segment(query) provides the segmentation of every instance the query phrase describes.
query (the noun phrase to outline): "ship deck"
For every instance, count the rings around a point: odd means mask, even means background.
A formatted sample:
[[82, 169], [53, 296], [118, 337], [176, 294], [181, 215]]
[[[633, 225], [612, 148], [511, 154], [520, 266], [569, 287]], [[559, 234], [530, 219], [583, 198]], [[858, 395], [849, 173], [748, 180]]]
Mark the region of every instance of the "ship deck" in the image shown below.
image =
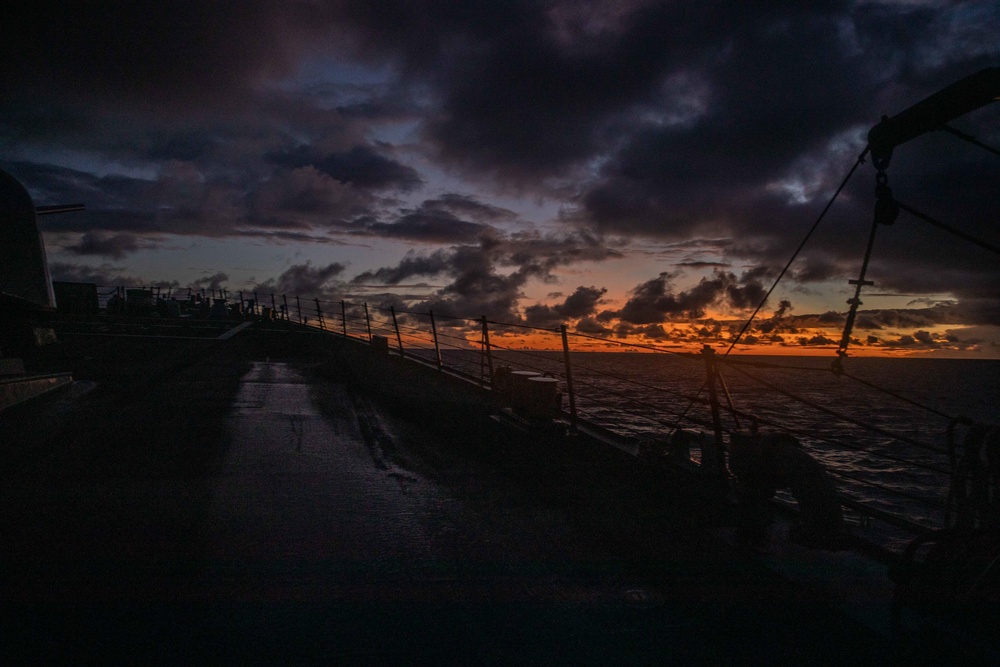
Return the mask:
[[711, 511], [679, 489], [642, 475], [621, 452], [578, 449], [477, 428], [443, 414], [416, 418], [366, 393], [336, 359], [308, 363], [238, 336], [190, 354], [190, 360], [146, 381], [80, 381], [56, 396], [11, 410], [3, 416], [2, 544], [3, 588], [2, 654], [5, 662], [152, 662], [429, 664], [478, 663], [640, 664], [891, 663], [969, 657], [931, 636], [892, 637], [816, 590], [817, 559], [799, 561], [811, 576], [784, 572], [738, 549], [720, 525], [705, 529]]

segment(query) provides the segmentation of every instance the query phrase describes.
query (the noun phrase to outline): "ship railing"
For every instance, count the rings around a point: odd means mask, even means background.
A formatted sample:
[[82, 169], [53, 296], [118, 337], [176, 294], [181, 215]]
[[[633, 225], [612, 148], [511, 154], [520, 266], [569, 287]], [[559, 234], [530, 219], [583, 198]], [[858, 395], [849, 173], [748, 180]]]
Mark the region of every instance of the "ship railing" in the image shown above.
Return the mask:
[[[347, 327], [338, 329], [327, 316], [320, 325], [334, 333], [362, 339], [380, 335], [387, 339], [391, 352], [430, 366], [453, 371], [489, 387], [488, 365], [531, 371], [559, 379], [565, 396], [574, 406], [563, 405], [563, 415], [617, 434], [639, 451], [664, 452], [670, 437], [679, 427], [701, 431], [701, 439], [711, 438], [714, 427], [711, 401], [705, 394], [704, 355], [570, 331], [563, 342], [562, 327], [539, 327], [480, 318], [444, 317], [431, 313], [345, 302]], [[719, 407], [722, 435], [763, 427], [792, 434], [826, 466], [838, 482], [856, 523], [881, 522], [902, 535], [893, 543], [902, 544], [914, 534], [940, 526], [951, 472], [946, 445], [894, 431], [870, 413], [871, 393], [884, 391], [863, 379], [826, 370], [773, 364], [758, 364], [720, 355], [715, 362], [722, 368]], [[868, 397], [858, 390], [849, 409], [833, 410], [822, 401], [801, 396], [751, 371], [753, 364], [766, 373], [825, 375], [828, 382], [851, 381], [870, 391]], [[579, 351], [612, 346], [673, 358], [675, 369], [666, 377], [628, 378], [596, 367]], [[911, 402], [905, 407], [945, 421], [928, 431], [942, 437], [954, 416]], [[317, 325], [320, 308], [305, 309], [305, 322]], [[481, 332], [484, 328], [492, 334], [487, 352]], [[786, 419], [790, 410], [798, 416], [792, 425]], [[693, 463], [700, 463], [699, 450], [692, 451]]]
[[[156, 300], [170, 299], [184, 303], [188, 318], [205, 315], [217, 301], [229, 305], [229, 316], [278, 320], [369, 345], [381, 345], [389, 353], [454, 375], [491, 390], [497, 369], [528, 371], [557, 378], [561, 394], [559, 416], [572, 425], [587, 425], [614, 436], [634, 453], [655, 459], [666, 453], [671, 436], [680, 429], [692, 430], [704, 447], [723, 449], [728, 436], [762, 428], [791, 433], [836, 478], [851, 519], [860, 524], [875, 522], [888, 527], [892, 544], [903, 545], [914, 535], [938, 527], [947, 520], [947, 499], [954, 466], [944, 434], [963, 420], [848, 373], [778, 362], [762, 362], [704, 351], [694, 352], [570, 330], [564, 325], [541, 326], [404, 308], [402, 303], [390, 305], [227, 290], [149, 290]], [[628, 375], [611, 371], [589, 352], [615, 349], [647, 353], [653, 361], [644, 372]], [[147, 297], [140, 291], [101, 288], [102, 308], [110, 310]], [[715, 457], [713, 474], [729, 475], [723, 456]], [[691, 463], [701, 465], [701, 452], [695, 447]], [[899, 423], [909, 424], [908, 432], [900, 432]]]

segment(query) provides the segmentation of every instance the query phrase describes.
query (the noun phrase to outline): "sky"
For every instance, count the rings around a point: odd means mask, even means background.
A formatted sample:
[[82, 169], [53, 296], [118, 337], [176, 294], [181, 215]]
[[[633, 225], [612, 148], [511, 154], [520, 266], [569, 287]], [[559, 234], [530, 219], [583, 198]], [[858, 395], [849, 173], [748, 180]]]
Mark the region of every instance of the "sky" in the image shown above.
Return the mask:
[[[869, 128], [958, 79], [1000, 62], [1000, 5], [990, 1], [708, 2], [483, 0], [75, 2], [31, 1], [0, 31], [0, 167], [24, 183], [37, 205], [83, 202], [86, 211], [39, 218], [53, 279], [113, 285], [160, 285], [309, 296], [550, 328], [563, 324], [584, 334], [675, 349], [729, 348], [863, 150]], [[850, 354], [1000, 357], [1000, 264], [996, 256], [902, 212], [895, 225], [879, 227]], [[876, 172], [868, 160], [857, 171], [743, 335], [735, 352], [832, 355], [840, 336], [872, 221]], [[887, 174], [896, 199], [994, 245], [1000, 245], [1000, 158], [944, 132], [932, 132], [897, 148]], [[954, 120], [953, 128], [1000, 147], [1000, 103]]]

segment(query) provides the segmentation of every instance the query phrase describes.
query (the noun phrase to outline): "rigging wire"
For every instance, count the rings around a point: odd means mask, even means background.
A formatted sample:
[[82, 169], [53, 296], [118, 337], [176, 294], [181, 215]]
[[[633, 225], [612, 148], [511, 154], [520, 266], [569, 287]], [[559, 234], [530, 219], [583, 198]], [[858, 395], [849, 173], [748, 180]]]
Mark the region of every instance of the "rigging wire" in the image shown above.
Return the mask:
[[735, 371], [751, 379], [776, 392], [819, 411], [862, 428], [899, 441], [904, 442], [918, 448], [938, 454], [946, 453], [930, 444], [895, 434], [883, 428], [837, 412], [818, 403], [795, 395], [769, 382], [757, 377], [742, 369], [734, 368]]
[[878, 385], [845, 371], [836, 374], [829, 366], [819, 367], [796, 366], [785, 364], [777, 364], [769, 362], [754, 361], [734, 358], [726, 360], [726, 364], [732, 366], [742, 366], [765, 369], [774, 369], [798, 372], [833, 374], [848, 378], [869, 388], [882, 393], [927, 412], [943, 418], [949, 421], [965, 425], [973, 425], [973, 421], [965, 417], [952, 415], [907, 397], [897, 392]]
[[616, 374], [610, 373], [579, 364], [574, 362], [574, 367], [580, 369], [593, 373], [598, 376], [611, 378], [622, 382], [640, 387], [649, 389], [680, 398], [696, 401], [706, 404], [707, 402], [702, 399], [674, 390], [659, 386], [645, 383], [641, 381], [630, 379]]
[[[866, 145], [864, 149], [858, 156], [855, 162], [825, 206], [767, 292], [722, 356], [726, 358], [748, 329], [753, 320], [764, 306], [769, 298], [816, 230], [859, 166], [864, 163], [871, 147]], [[680, 422], [693, 405], [693, 401], [685, 410], [672, 429], [671, 433], [675, 432]], [[700, 395], [707, 385], [703, 384], [696, 395]]]
[[894, 391], [881, 387], [844, 371], [839, 374], [846, 377], [872, 389], [876, 390], [935, 415], [946, 419], [952, 422], [959, 423], [965, 425], [971, 425], [974, 423], [970, 419], [963, 417], [957, 417], [943, 412], [906, 397]]
[[985, 143], [981, 142], [974, 137], [948, 125], [944, 125], [939, 129], [948, 132], [957, 137], [996, 155], [1000, 156], [1000, 150]]
[[[736, 412], [742, 415], [747, 419], [754, 422], [775, 428], [798, 437], [802, 442], [823, 443], [897, 463], [911, 466], [915, 468], [944, 475], [950, 475], [950, 470], [943, 468], [932, 463], [914, 461], [889, 453], [877, 451], [860, 445], [854, 445], [844, 441], [806, 431], [800, 428], [791, 427], [759, 415], [737, 410]], [[940, 453], [936, 449], [934, 453]]]
[[922, 212], [896, 200], [895, 202], [898, 208], [907, 212], [921, 220], [941, 229], [973, 244], [984, 249], [994, 253], [1000, 255], [1000, 247], [968, 234], [952, 226], [942, 222]]
[[766, 303], [771, 294], [782, 279], [805, 246], [852, 176], [859, 166], [864, 163], [870, 147], [866, 146], [857, 159], [807, 233], [750, 317], [730, 345], [723, 356], [727, 356], [735, 346], [746, 331], [756, 316]]
[[[632, 395], [595, 384], [590, 382], [582, 381], [577, 382], [583, 386], [593, 388], [599, 390], [604, 393], [623, 399], [629, 403], [641, 407], [650, 408], [656, 411], [661, 411], [665, 410], [663, 407], [653, 402], [637, 399]], [[648, 421], [666, 426], [669, 422], [663, 420], [649, 415], [631, 411], [621, 406], [611, 406], [634, 416]], [[581, 395], [577, 398], [583, 398], [587, 402], [595, 406], [601, 407], [603, 405], [596, 400], [585, 395]], [[689, 421], [703, 425], [704, 423], [689, 416]]]

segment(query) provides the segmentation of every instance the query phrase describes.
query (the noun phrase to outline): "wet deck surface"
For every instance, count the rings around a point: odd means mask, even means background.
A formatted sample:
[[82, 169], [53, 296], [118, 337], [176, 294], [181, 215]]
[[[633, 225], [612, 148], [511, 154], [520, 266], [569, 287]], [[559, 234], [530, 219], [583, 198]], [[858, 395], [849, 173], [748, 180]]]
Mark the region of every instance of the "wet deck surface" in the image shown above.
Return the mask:
[[[176, 377], [127, 408], [132, 419], [112, 428], [106, 421], [92, 427], [96, 435], [62, 445], [41, 463], [24, 464], [9, 476], [5, 485], [3, 651], [10, 660], [136, 661], [172, 664], [197, 662], [367, 664], [739, 664], [827, 662], [878, 663], [895, 656], [878, 638], [797, 589], [688, 532], [658, 534], [639, 555], [642, 542], [609, 537], [601, 527], [615, 522], [599, 499], [563, 502], [500, 466], [463, 452], [460, 441], [443, 450], [431, 434], [388, 413], [340, 382], [318, 382], [292, 365], [255, 361], [240, 378], [226, 378], [223, 365]], [[95, 463], [82, 451], [71, 466], [53, 461], [111, 435], [134, 447], [164, 448], [164, 442], [183, 441], [204, 457], [198, 466], [164, 467], [161, 456]], [[577, 470], [577, 475], [600, 475], [598, 470]]]

